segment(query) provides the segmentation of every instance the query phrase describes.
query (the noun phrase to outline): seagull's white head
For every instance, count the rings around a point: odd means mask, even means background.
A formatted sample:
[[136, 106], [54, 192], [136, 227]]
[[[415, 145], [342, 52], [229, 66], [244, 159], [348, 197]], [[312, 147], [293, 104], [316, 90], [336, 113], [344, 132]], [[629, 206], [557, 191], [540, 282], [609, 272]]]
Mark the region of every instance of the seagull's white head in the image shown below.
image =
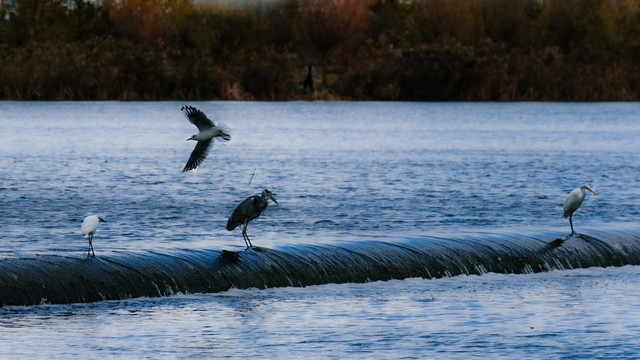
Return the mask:
[[188, 137], [187, 141], [192, 140], [196, 140], [197, 142], [197, 134], [192, 135], [189, 139]]

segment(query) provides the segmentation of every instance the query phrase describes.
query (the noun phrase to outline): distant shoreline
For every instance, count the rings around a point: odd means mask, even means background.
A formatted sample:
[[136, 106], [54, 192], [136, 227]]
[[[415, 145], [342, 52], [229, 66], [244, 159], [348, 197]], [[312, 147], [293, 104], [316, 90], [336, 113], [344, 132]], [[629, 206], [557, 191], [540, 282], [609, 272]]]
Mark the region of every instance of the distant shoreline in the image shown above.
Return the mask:
[[[122, 2], [104, 0], [100, 2], [77, 1], [72, 8], [56, 1], [19, 1], [20, 7], [0, 8], [0, 100], [204, 100], [453, 101], [640, 101], [640, 7], [629, 2], [600, 0], [511, 0], [450, 2], [434, 0], [398, 1], [366, 0], [310, 1], [279, 1], [254, 7], [205, 7], [189, 1], [171, 2], [153, 0]], [[313, 91], [303, 92], [304, 69], [311, 63], [314, 69]]]

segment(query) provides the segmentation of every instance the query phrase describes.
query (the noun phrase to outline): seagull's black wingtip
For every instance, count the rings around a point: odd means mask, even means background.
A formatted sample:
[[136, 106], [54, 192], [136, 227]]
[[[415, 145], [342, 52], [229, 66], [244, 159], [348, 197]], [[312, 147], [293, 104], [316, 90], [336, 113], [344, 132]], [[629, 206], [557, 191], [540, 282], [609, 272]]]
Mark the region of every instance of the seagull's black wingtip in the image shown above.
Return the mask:
[[[188, 118], [196, 117], [200, 116], [205, 118], [206, 120], [206, 115], [200, 110], [192, 106], [188, 105], [184, 105], [181, 107], [181, 111], [184, 111]], [[209, 120], [207, 119], [207, 121], [211, 121]]]
[[199, 164], [193, 163], [187, 163], [184, 167], [182, 171], [183, 173], [188, 171], [193, 170], [197, 168]]

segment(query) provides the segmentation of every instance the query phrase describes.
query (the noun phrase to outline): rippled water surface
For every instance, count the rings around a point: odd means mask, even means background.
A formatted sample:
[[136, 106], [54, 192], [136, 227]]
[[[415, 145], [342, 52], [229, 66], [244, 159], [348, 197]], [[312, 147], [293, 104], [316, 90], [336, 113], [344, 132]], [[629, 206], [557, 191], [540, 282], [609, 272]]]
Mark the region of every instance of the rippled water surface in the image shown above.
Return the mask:
[[[94, 212], [106, 217], [94, 239], [96, 254], [139, 250], [156, 251], [179, 248], [241, 250], [244, 246], [239, 229], [229, 233], [223, 226], [237, 202], [268, 187], [279, 201], [247, 228], [254, 244], [265, 247], [378, 239], [386, 241], [431, 235], [455, 237], [455, 233], [520, 233], [525, 229], [570, 231], [561, 214], [565, 194], [586, 181], [600, 196], [588, 196], [573, 220], [578, 232], [636, 226], [639, 209], [640, 104], [630, 103], [584, 104], [550, 103], [273, 103], [209, 102], [192, 104], [231, 129], [232, 142], [215, 144], [209, 156], [197, 171], [180, 173], [194, 144], [185, 140], [197, 130], [181, 115], [179, 102], [155, 102], [0, 102], [0, 257], [32, 256], [38, 253], [84, 254], [87, 244], [78, 232], [83, 217]], [[220, 294], [190, 295], [87, 304], [0, 308], [0, 357], [80, 358], [85, 357], [188, 357], [433, 358], [501, 357], [506, 358], [636, 358], [640, 355], [638, 326], [640, 269], [630, 267], [575, 270], [526, 275], [481, 275], [429, 280], [418, 279], [362, 284], [325, 285], [299, 289], [235, 290]]]

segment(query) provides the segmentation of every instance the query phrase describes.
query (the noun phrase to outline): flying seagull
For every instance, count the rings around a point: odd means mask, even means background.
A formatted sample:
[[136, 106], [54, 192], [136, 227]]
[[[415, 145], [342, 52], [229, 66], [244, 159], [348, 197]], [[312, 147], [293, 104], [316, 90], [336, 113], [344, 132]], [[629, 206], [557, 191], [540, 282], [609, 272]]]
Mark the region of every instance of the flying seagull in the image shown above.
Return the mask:
[[225, 141], [229, 141], [231, 137], [225, 127], [221, 124], [217, 126], [201, 111], [191, 106], [182, 106], [180, 110], [184, 111], [189, 121], [197, 127], [200, 133], [194, 135], [186, 140], [195, 140], [197, 143], [189, 158], [189, 159], [182, 171], [183, 172], [192, 170], [199, 166], [207, 156], [209, 147], [214, 139], [215, 138], [221, 139]]
[[81, 231], [83, 236], [87, 235], [88, 237], [89, 245], [88, 256], [95, 257], [95, 255], [92, 244], [93, 235], [97, 230], [99, 226], [99, 222], [107, 222], [103, 218], [97, 215], [88, 215], [84, 220], [81, 226]]
[[267, 207], [269, 199], [278, 204], [270, 191], [266, 189], [261, 194], [248, 197], [237, 206], [229, 218], [226, 227], [227, 231], [233, 231], [238, 225], [243, 225], [242, 234], [248, 249], [252, 245], [246, 232], [247, 227], [249, 222], [258, 217]]

